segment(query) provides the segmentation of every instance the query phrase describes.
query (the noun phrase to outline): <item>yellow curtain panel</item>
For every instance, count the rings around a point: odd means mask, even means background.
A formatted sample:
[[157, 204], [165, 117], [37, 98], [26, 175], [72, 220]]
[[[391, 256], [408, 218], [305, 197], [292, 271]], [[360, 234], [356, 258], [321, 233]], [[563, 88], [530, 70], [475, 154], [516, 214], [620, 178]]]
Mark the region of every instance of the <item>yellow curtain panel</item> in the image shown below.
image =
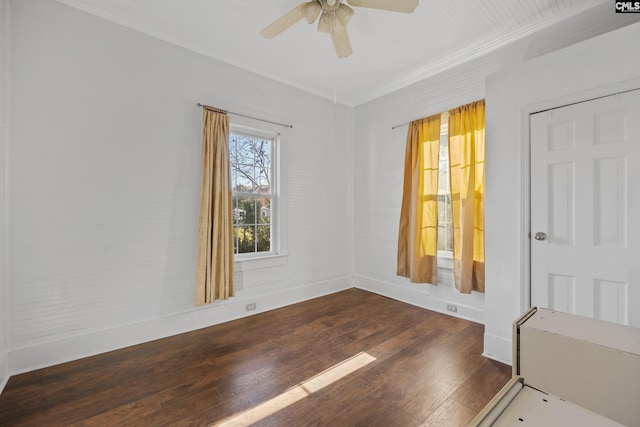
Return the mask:
[[430, 117], [414, 121], [409, 124], [406, 147], [404, 181], [398, 243], [397, 275], [409, 278], [411, 282], [437, 284], [437, 242], [438, 220], [437, 208], [438, 202], [438, 177], [440, 126], [440, 114]]
[[234, 275], [232, 225], [232, 197], [230, 177], [229, 150], [228, 140], [229, 136], [229, 119], [226, 113], [203, 108], [202, 169], [199, 225], [198, 236], [195, 299], [195, 305], [203, 305], [219, 299], [227, 299], [234, 294]]
[[482, 100], [449, 111], [449, 146], [450, 180], [453, 226], [453, 250], [455, 283], [461, 294], [476, 291], [484, 292], [485, 287], [484, 226], [485, 150], [485, 104]]

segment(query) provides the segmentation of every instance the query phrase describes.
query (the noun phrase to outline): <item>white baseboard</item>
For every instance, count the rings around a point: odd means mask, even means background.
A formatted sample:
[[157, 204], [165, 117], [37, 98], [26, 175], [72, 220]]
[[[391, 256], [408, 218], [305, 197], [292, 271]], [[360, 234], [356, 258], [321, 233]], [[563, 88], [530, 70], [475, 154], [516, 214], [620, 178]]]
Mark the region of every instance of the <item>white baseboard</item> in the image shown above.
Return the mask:
[[[469, 305], [461, 304], [459, 300], [454, 301], [448, 300], [441, 296], [436, 297], [428, 291], [430, 285], [403, 285], [393, 284], [362, 276], [354, 276], [354, 287], [365, 290], [416, 306], [478, 323], [484, 324], [484, 311], [480, 308]], [[457, 313], [453, 313], [447, 310], [447, 304], [453, 304], [457, 306]]]
[[0, 356], [0, 395], [5, 387], [7, 383], [9, 378], [8, 359], [8, 354], [3, 352]]
[[485, 332], [484, 339], [484, 351], [483, 355], [488, 358], [510, 365], [512, 365], [513, 348], [511, 339], [506, 339], [502, 337], [496, 336]]
[[[11, 375], [22, 373], [147, 342], [245, 317], [347, 289], [352, 288], [351, 277], [345, 276], [329, 280], [310, 284], [290, 289], [280, 289], [273, 291], [261, 288], [238, 291], [237, 296], [225, 301], [220, 301], [182, 313], [138, 323], [90, 333], [58, 340], [9, 350], [7, 372]], [[256, 303], [256, 310], [247, 312], [245, 307], [249, 303]]]

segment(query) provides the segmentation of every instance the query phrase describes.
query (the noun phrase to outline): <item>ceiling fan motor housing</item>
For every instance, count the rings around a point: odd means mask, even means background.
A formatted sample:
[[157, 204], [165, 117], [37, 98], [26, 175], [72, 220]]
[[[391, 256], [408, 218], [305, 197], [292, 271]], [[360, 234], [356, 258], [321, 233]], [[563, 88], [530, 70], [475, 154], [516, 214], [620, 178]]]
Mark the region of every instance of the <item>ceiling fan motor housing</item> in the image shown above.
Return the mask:
[[327, 12], [335, 12], [340, 7], [341, 1], [339, 0], [318, 0], [321, 4], [323, 10]]

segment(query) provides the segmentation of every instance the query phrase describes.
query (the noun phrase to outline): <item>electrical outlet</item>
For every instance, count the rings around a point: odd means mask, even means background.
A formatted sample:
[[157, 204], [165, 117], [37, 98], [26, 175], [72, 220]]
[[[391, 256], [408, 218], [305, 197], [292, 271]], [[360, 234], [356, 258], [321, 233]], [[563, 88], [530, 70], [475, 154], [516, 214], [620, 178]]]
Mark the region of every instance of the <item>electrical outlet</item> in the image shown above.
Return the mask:
[[452, 304], [448, 304], [447, 306], [447, 310], [455, 313], [456, 311], [457, 313], [457, 306]]
[[251, 311], [256, 310], [256, 303], [251, 303], [246, 305], [246, 311]]

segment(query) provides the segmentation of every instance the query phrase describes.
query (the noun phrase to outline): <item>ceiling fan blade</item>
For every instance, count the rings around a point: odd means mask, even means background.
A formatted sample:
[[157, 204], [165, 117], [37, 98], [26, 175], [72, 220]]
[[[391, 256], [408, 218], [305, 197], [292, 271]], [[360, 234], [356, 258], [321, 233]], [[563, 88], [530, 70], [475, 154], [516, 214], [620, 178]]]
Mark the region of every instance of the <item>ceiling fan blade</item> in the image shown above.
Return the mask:
[[345, 4], [340, 3], [339, 7], [335, 12], [336, 17], [344, 27], [346, 27], [354, 14], [354, 10]]
[[319, 32], [328, 33], [332, 33], [334, 28], [333, 19], [330, 13], [324, 12], [323, 12], [318, 23], [318, 30]]
[[407, 13], [412, 13], [418, 5], [419, 0], [346, 0], [352, 6], [385, 10]]
[[336, 53], [339, 58], [345, 58], [349, 56], [353, 53], [351, 45], [348, 34], [346, 28], [339, 23], [334, 24], [334, 29], [331, 35], [332, 39]]
[[262, 30], [260, 33], [263, 37], [268, 38], [272, 38], [278, 35], [305, 17], [303, 7], [307, 3], [302, 3]]
[[305, 18], [309, 24], [313, 23], [315, 21], [322, 11], [321, 4], [317, 1], [310, 1], [303, 5], [303, 13], [305, 14]]

